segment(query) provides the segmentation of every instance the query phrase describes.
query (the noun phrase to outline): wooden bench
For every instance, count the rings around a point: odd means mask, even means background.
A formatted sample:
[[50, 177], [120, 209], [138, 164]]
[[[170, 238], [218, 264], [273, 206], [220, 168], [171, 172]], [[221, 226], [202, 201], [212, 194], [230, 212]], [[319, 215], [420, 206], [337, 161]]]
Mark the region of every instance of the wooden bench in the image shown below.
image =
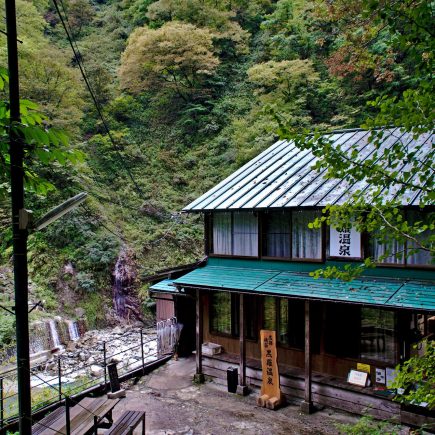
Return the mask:
[[[109, 399], [105, 397], [94, 398], [86, 397], [76, 405], [69, 409], [70, 431], [72, 435], [82, 435], [90, 433], [95, 433], [97, 427], [109, 427], [112, 423], [112, 411], [120, 399]], [[32, 428], [32, 434], [45, 435], [49, 435], [66, 434], [66, 416], [65, 407], [60, 407], [37, 423]]]
[[126, 410], [122, 414], [105, 433], [105, 435], [132, 435], [135, 428], [142, 422], [142, 435], [145, 435], [145, 412], [141, 411], [130, 411]]
[[33, 425], [32, 428], [32, 435], [41, 435], [46, 429], [50, 428], [55, 421], [62, 417], [62, 416], [65, 412], [65, 408], [62, 406], [60, 406], [52, 412], [47, 415], [38, 422]]

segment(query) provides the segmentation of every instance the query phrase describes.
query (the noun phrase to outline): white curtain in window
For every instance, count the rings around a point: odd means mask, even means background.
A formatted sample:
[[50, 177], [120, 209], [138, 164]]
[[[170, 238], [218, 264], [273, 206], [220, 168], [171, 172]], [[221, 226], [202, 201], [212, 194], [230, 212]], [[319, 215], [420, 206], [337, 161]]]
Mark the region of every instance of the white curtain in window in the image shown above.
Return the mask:
[[213, 216], [213, 253], [216, 254], [227, 255], [231, 255], [232, 251], [231, 246], [231, 213], [215, 213]]
[[233, 255], [248, 256], [258, 256], [258, 221], [256, 216], [251, 212], [242, 212], [238, 213], [236, 212], [233, 216]]
[[271, 213], [266, 216], [266, 256], [275, 257], [286, 258], [290, 257], [290, 214], [278, 213]]
[[[387, 243], [381, 243], [374, 239], [372, 243], [373, 255], [376, 262], [384, 264], [404, 264], [404, 256], [403, 254], [404, 246], [402, 242], [396, 240], [392, 240]], [[380, 257], [386, 254], [386, 252], [393, 254], [381, 260], [380, 261]]]
[[[425, 250], [419, 249], [419, 245], [415, 242], [409, 240], [407, 243], [407, 249], [418, 249], [418, 251], [414, 253], [407, 258], [407, 264], [412, 265], [427, 265], [431, 264], [431, 257], [430, 252]], [[416, 222], [427, 222], [428, 218], [426, 214], [420, 212], [414, 211], [407, 211], [407, 217], [408, 221], [412, 224]], [[426, 239], [430, 236], [431, 232], [430, 230], [426, 230], [417, 236], [416, 239], [420, 241], [424, 241]]]
[[312, 229], [308, 228], [308, 224], [321, 215], [320, 211], [296, 211], [292, 213], [292, 258], [321, 259], [321, 229]]

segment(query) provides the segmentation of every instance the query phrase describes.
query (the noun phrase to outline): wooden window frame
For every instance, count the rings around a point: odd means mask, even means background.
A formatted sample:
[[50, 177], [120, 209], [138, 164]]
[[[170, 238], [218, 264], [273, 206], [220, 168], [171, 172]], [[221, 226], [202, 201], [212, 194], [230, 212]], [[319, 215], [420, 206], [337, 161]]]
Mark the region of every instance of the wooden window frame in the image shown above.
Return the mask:
[[[301, 347], [297, 347], [286, 343], [283, 343], [280, 339], [279, 333], [281, 321], [280, 311], [281, 305], [281, 300], [287, 300], [289, 304], [293, 301], [302, 301], [299, 299], [289, 298], [270, 295], [271, 296], [264, 296], [262, 299], [260, 320], [262, 328], [264, 328], [264, 312], [265, 306], [264, 302], [266, 297], [271, 297], [274, 301], [275, 320], [277, 337], [277, 343], [278, 347], [285, 349], [300, 351], [304, 351], [304, 343], [301, 343]], [[306, 323], [302, 322], [303, 336], [305, 336], [305, 324]], [[291, 315], [290, 311], [289, 309], [288, 316], [288, 324]], [[287, 330], [287, 334], [290, 332], [288, 327]]]

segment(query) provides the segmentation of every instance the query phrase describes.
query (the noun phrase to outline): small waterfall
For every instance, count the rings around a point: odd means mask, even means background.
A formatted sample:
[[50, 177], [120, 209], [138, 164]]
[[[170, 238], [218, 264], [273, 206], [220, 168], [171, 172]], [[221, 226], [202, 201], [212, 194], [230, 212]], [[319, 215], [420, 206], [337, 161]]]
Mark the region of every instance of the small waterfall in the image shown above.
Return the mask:
[[136, 269], [132, 255], [124, 246], [121, 250], [114, 268], [113, 276], [114, 280], [113, 287], [113, 301], [116, 314], [119, 318], [127, 320], [141, 320], [142, 318], [140, 303], [135, 293]]
[[61, 348], [62, 346], [59, 335], [57, 330], [56, 321], [54, 320], [49, 320], [50, 335], [52, 340], [53, 346], [53, 348]]
[[75, 321], [68, 320], [67, 323], [68, 328], [69, 338], [71, 341], [76, 341], [80, 338], [80, 334], [78, 326], [78, 323]]

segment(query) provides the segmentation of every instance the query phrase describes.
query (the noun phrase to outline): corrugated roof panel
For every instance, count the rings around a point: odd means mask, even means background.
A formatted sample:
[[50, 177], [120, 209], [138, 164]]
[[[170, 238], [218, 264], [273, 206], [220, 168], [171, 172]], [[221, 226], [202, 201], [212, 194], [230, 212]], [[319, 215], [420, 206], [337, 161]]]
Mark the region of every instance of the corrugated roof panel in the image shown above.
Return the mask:
[[264, 269], [257, 269], [252, 267], [207, 266], [199, 268], [175, 280], [176, 285], [186, 287], [205, 288], [213, 290], [249, 292], [255, 294], [267, 294], [305, 299], [311, 299], [390, 307], [414, 309], [429, 311], [435, 311], [435, 285], [428, 282], [408, 282], [402, 279], [395, 280], [366, 278], [358, 279], [348, 282], [311, 277], [306, 273], [300, 273], [280, 270]]
[[226, 289], [229, 288], [242, 291], [252, 291], [261, 284], [277, 275], [281, 271], [274, 270], [270, 270], [230, 267], [207, 266], [205, 267], [196, 269], [180, 278], [176, 279], [174, 284], [187, 285], [192, 285], [202, 287], [209, 287]]
[[[294, 197], [302, 192], [311, 190], [315, 184], [312, 183], [323, 184], [326, 180], [322, 173], [312, 169], [311, 165], [305, 168], [305, 170], [301, 170], [297, 175], [297, 179], [293, 181], [292, 185], [282, 192], [280, 197], [270, 202], [270, 206], [275, 207], [291, 207], [296, 205], [289, 205]], [[367, 132], [361, 131], [347, 133], [334, 142], [338, 146], [343, 146], [344, 151], [348, 151], [352, 145], [358, 141]]]
[[310, 167], [315, 163], [316, 159], [310, 152], [306, 152], [301, 158], [294, 161], [292, 166], [278, 178], [275, 183], [270, 186], [270, 189], [263, 191], [262, 195], [252, 197], [249, 202], [244, 205], [246, 209], [250, 204], [254, 208], [266, 208], [271, 206], [277, 198], [278, 198], [288, 189], [300, 181], [300, 179], [311, 172]]
[[[413, 157], [416, 159], [424, 159], [427, 154], [427, 150], [424, 146], [428, 139], [429, 139], [429, 135], [421, 135], [417, 140], [413, 140], [412, 135], [406, 134], [407, 141], [403, 140], [403, 145], [407, 150], [409, 152], [413, 152], [417, 149], [416, 155]], [[400, 185], [392, 185], [384, 188], [380, 194], [387, 200], [394, 199], [397, 195], [397, 193], [402, 186]], [[397, 167], [396, 169], [400, 174], [407, 170], [411, 167], [412, 163], [408, 163]], [[417, 147], [421, 147], [419, 151]], [[412, 180], [409, 181], [412, 182]]]
[[[297, 204], [301, 206], [312, 206], [325, 205], [331, 203], [333, 203], [346, 193], [350, 193], [352, 186], [344, 180], [336, 179], [328, 179], [321, 188], [309, 195], [308, 194], [306, 200]], [[378, 155], [383, 152], [384, 149], [391, 144], [388, 140], [383, 142], [378, 150], [371, 146], [368, 141], [370, 133], [366, 131], [366, 134], [360, 139], [361, 143], [359, 147], [359, 158], [363, 161], [373, 157], [376, 151]], [[392, 138], [392, 142], [397, 139]], [[357, 143], [355, 142], [352, 146], [353, 146]]]
[[229, 202], [230, 205], [239, 195], [242, 188], [255, 185], [262, 179], [262, 174], [267, 171], [272, 167], [278, 167], [284, 163], [289, 157], [299, 152], [293, 143], [289, 143], [289, 144], [276, 151], [273, 155], [265, 156], [263, 160], [259, 161], [256, 166], [241, 174], [239, 177], [227, 185], [227, 190], [216, 196], [212, 201], [207, 203], [207, 209], [224, 209], [228, 207], [222, 204]]
[[[186, 207], [183, 211], [192, 211], [278, 208], [323, 206], [327, 204], [340, 204], [344, 202], [356, 191], [368, 192], [369, 187], [364, 180], [351, 185], [343, 180], [325, 179], [325, 171], [320, 173], [310, 168], [315, 162], [315, 158], [308, 150], [301, 151], [296, 148], [294, 142], [279, 141], [219, 184]], [[361, 130], [338, 132], [327, 136], [337, 146], [341, 146], [345, 152], [350, 150], [356, 143], [361, 151], [360, 158], [370, 159], [375, 155], [380, 156], [386, 148], [399, 140], [403, 141], [405, 146], [411, 149], [424, 143], [421, 152], [421, 158], [428, 154], [434, 144], [434, 134], [421, 135], [417, 140], [412, 139], [412, 135], [402, 132], [398, 129], [387, 130], [379, 148], [375, 149], [375, 144], [367, 144], [369, 132]], [[422, 192], [411, 190], [401, 199], [403, 205], [416, 204]], [[388, 194], [392, 197], [396, 194], [397, 188], [391, 187]], [[406, 166], [398, 169], [406, 170]]]
[[157, 292], [161, 292], [178, 293], [178, 292], [177, 288], [173, 285], [174, 280], [170, 279], [165, 279], [161, 281], [150, 286], [150, 290]]
[[[335, 180], [336, 184], [323, 198], [318, 198], [317, 206], [318, 205], [323, 207], [328, 204], [340, 204], [344, 202], [352, 195], [359, 190], [363, 193], [367, 191], [368, 183], [364, 180], [355, 183], [351, 185], [347, 182], [343, 180]], [[392, 145], [402, 138], [404, 138], [408, 141], [410, 135], [402, 135], [399, 129], [391, 130], [391, 134], [387, 139], [383, 141], [377, 149], [370, 145], [365, 148], [365, 153], [363, 153], [364, 160], [375, 158], [375, 152], [377, 157], [375, 161], [376, 163], [378, 161], [380, 156], [386, 148]], [[365, 139], [368, 143], [370, 133], [368, 133]], [[409, 136], [407, 140], [405, 136]]]
[[[247, 200], [252, 191], [259, 190], [270, 184], [273, 179], [289, 164], [295, 159], [296, 159], [301, 152], [298, 148], [295, 147], [288, 152], [284, 151], [279, 157], [269, 165], [260, 168], [256, 171], [255, 176], [242, 181], [235, 187], [234, 193], [219, 204], [218, 208], [240, 208]], [[306, 151], [304, 154], [308, 154]]]
[[[251, 172], [264, 163], [263, 160], [266, 160], [272, 157], [281, 150], [287, 150], [291, 143], [283, 140], [277, 142], [246, 164], [240, 168], [205, 194], [201, 196], [186, 207], [184, 210], [196, 209], [198, 208], [202, 209], [212, 200], [218, 197], [222, 193], [228, 189], [228, 185], [232, 185], [241, 179], [243, 179]], [[200, 204], [204, 202], [206, 204]]]
[[248, 209], [257, 207], [255, 206], [266, 198], [267, 201], [270, 197], [270, 193], [277, 189], [279, 190], [280, 186], [291, 177], [291, 174], [297, 173], [301, 167], [311, 164], [314, 160], [313, 154], [306, 150], [301, 150], [295, 155], [293, 155], [291, 160], [287, 161], [285, 165], [269, 177], [268, 183], [263, 183], [254, 187], [249, 190], [248, 194], [243, 197], [233, 204], [233, 207], [240, 207]]
[[[342, 180], [326, 178], [327, 170], [322, 170], [317, 177], [308, 188], [303, 189], [297, 194], [285, 205], [286, 207], [309, 206], [316, 206], [320, 199], [326, 195], [329, 191], [339, 184]], [[367, 140], [368, 132], [363, 132], [364, 134], [359, 137], [353, 137], [349, 139], [352, 147], [356, 147], [362, 157], [367, 157], [371, 151]], [[348, 145], [346, 148], [351, 149]]]
[[275, 278], [258, 287], [256, 291], [298, 297], [331, 300], [356, 303], [382, 305], [386, 303], [393, 293], [397, 291], [401, 284], [361, 282], [355, 281], [350, 283], [336, 280], [315, 279], [311, 277], [297, 274], [284, 272]]
[[427, 310], [435, 310], [435, 286], [431, 285], [413, 282], [407, 282], [393, 295], [386, 305]]

